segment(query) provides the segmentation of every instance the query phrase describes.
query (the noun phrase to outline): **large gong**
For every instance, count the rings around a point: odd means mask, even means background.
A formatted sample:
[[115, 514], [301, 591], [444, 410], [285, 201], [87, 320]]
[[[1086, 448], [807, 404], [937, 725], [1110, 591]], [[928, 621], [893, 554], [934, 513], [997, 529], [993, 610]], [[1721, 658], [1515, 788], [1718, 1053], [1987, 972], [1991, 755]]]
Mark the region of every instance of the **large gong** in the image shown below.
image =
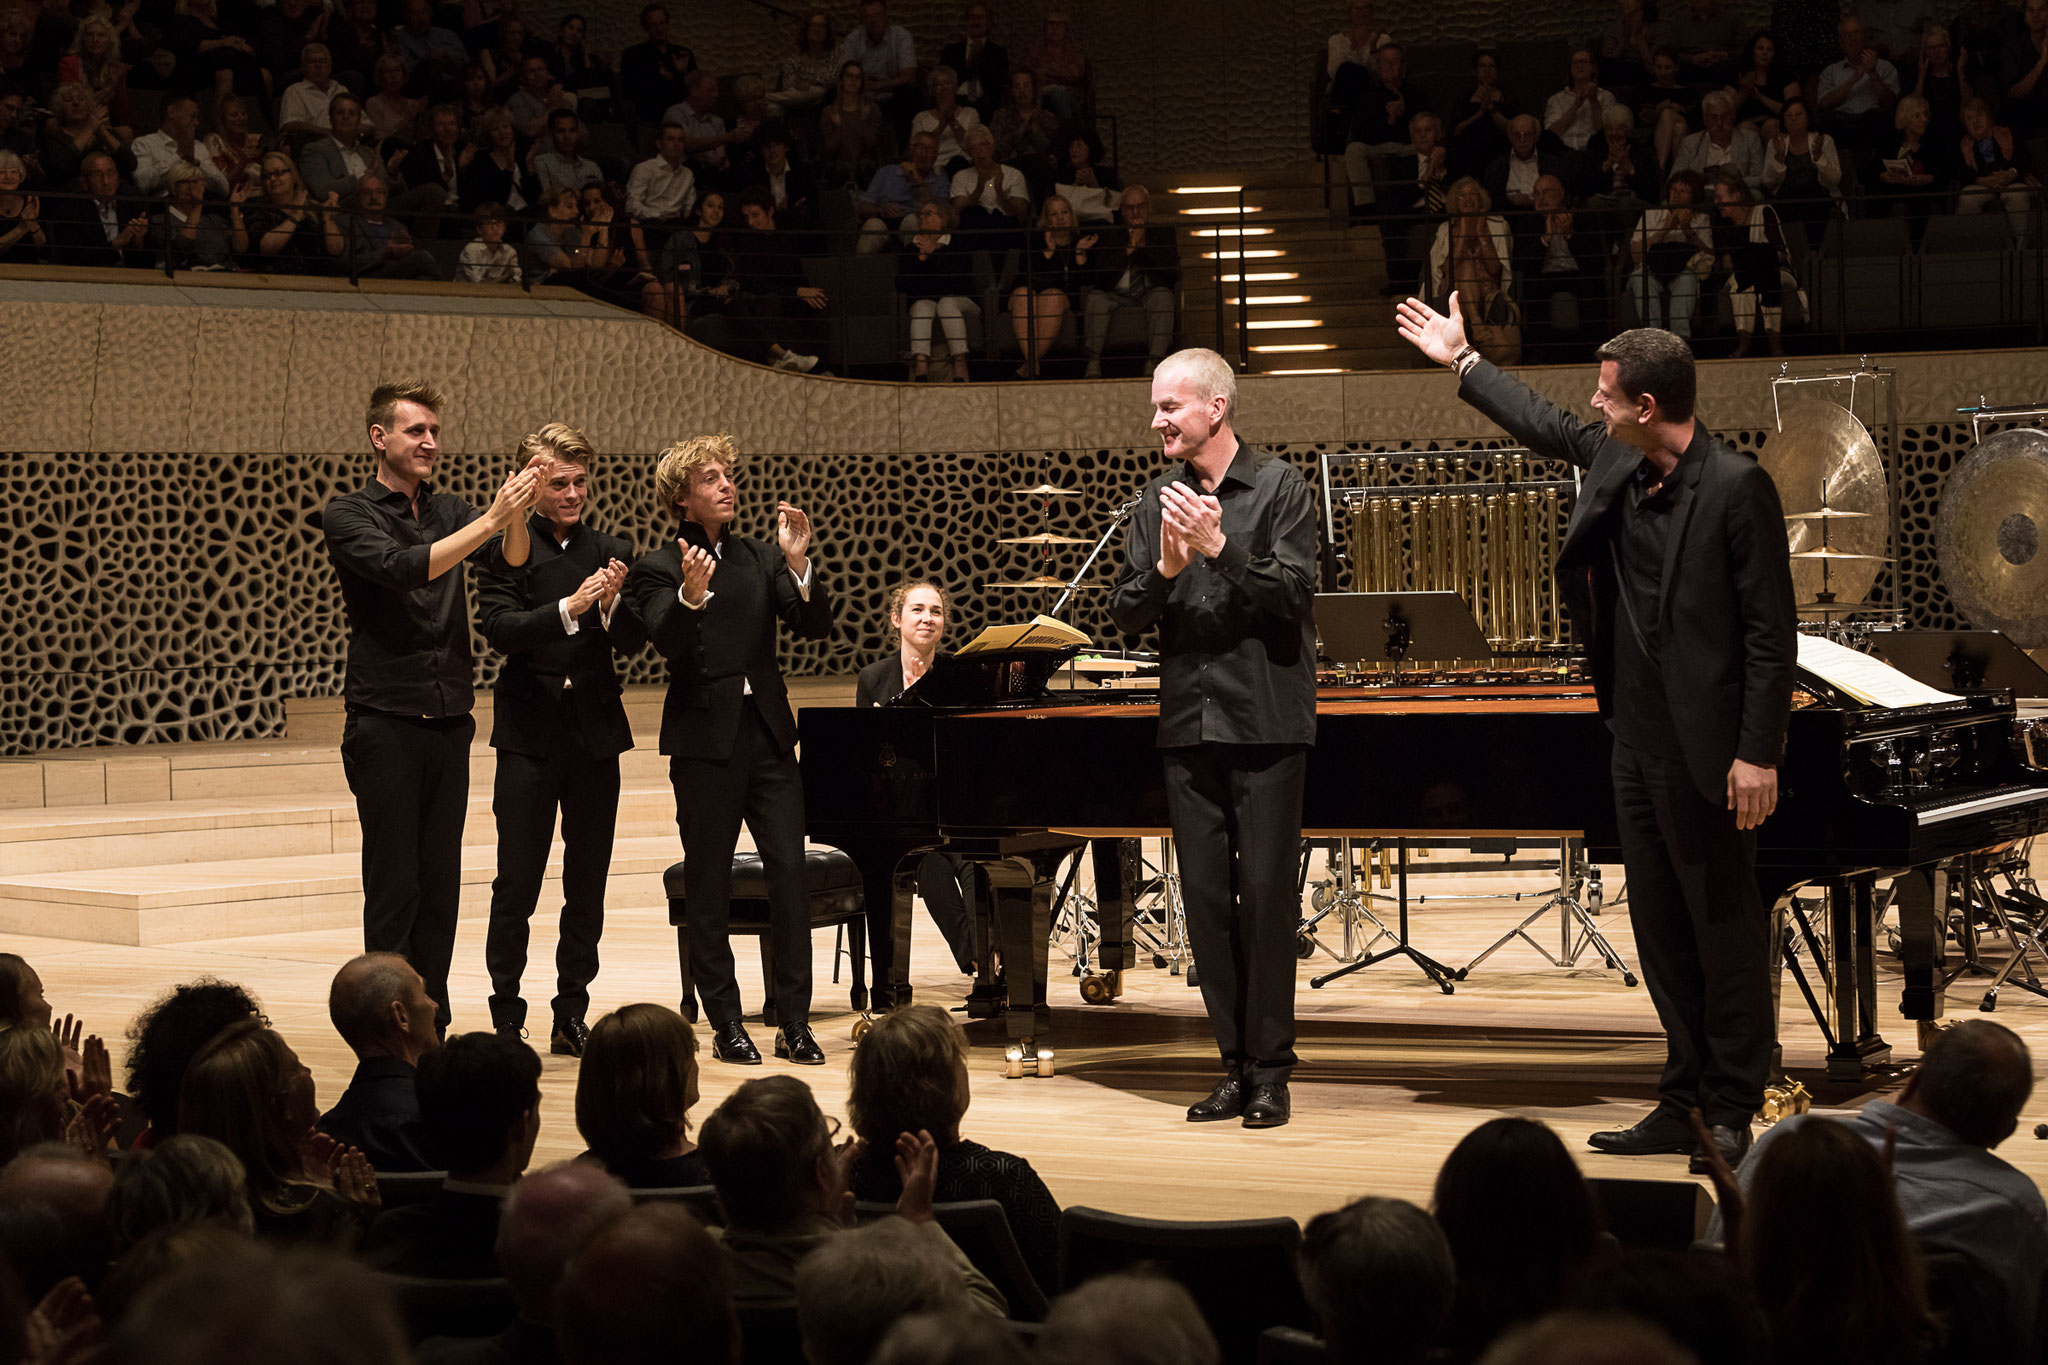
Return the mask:
[[[1861, 421], [1840, 405], [1810, 396], [1785, 403], [1780, 413], [1781, 429], [1766, 438], [1758, 461], [1773, 478], [1785, 514], [1814, 513], [1825, 507], [1862, 516], [1830, 522], [1826, 532], [1828, 549], [1870, 558], [1831, 562], [1825, 578], [1827, 588], [1840, 603], [1861, 603], [1874, 587], [1882, 559], [1890, 554], [1891, 522], [1885, 472], [1872, 438]], [[1798, 601], [1814, 601], [1823, 586], [1823, 569], [1817, 560], [1795, 558], [1791, 564]], [[1790, 520], [1789, 545], [1794, 554], [1822, 548], [1822, 521]]]
[[2048, 645], [2048, 432], [2025, 427], [2001, 432], [1982, 440], [1952, 471], [1942, 494], [1935, 524], [1935, 542], [1942, 579], [1964, 615], [1978, 628], [2002, 631], [2023, 649]]

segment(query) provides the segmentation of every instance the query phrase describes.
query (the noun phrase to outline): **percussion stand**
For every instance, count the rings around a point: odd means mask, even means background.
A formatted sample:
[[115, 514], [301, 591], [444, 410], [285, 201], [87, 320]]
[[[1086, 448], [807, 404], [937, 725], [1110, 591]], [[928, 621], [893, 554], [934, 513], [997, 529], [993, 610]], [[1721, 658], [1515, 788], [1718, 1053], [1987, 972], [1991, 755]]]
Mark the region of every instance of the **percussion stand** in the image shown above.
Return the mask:
[[[1446, 994], [1454, 993], [1454, 974], [1450, 968], [1416, 949], [1409, 943], [1408, 843], [1406, 839], [1397, 839], [1398, 915], [1394, 946], [1376, 953], [1367, 954], [1322, 976], [1310, 979], [1310, 987], [1315, 989], [1388, 959], [1405, 958], [1421, 971]], [[1340, 868], [1340, 884], [1347, 893], [1351, 887], [1350, 864], [1348, 849]]]
[[[1355, 888], [1353, 864], [1353, 841], [1345, 837], [1333, 841], [1326, 854], [1326, 879], [1317, 887], [1310, 900], [1315, 912], [1304, 920], [1298, 933], [1298, 956], [1307, 960], [1319, 948], [1341, 963], [1350, 963], [1394, 932], [1371, 910], [1369, 893]], [[1319, 925], [1334, 914], [1342, 931], [1341, 950], [1333, 950], [1321, 942], [1315, 932]], [[1361, 948], [1356, 940], [1362, 928], [1361, 921], [1369, 921], [1374, 932]], [[1369, 867], [1365, 875], [1369, 886], [1371, 873]]]
[[[1559, 886], [1542, 905], [1454, 974], [1457, 980], [1466, 980], [1472, 970], [1505, 945], [1520, 937], [1555, 967], [1573, 969], [1588, 946], [1597, 950], [1606, 969], [1622, 971], [1625, 987], [1637, 986], [1637, 978], [1592, 918], [1598, 911], [1601, 897], [1599, 873], [1587, 863], [1582, 840], [1567, 837], [1559, 840]], [[1559, 914], [1559, 951], [1554, 954], [1528, 932], [1531, 925], [1555, 909]], [[1579, 898], [1583, 887], [1586, 899]]]

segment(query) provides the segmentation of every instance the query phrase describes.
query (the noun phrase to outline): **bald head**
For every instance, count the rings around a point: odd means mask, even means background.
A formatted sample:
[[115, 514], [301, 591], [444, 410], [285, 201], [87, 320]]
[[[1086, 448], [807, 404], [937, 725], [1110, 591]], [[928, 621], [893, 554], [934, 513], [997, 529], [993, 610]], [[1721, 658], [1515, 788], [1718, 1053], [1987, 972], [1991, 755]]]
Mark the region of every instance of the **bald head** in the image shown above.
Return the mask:
[[359, 1058], [393, 1055], [413, 1064], [435, 1045], [435, 1006], [419, 975], [402, 956], [374, 952], [356, 957], [339, 969], [330, 988], [329, 1013], [335, 1029]]
[[1541, 129], [1540, 123], [1533, 116], [1521, 115], [1509, 120], [1508, 137], [1515, 155], [1525, 160], [1534, 154]]
[[567, 1161], [533, 1172], [516, 1183], [502, 1205], [495, 1255], [513, 1290], [523, 1316], [535, 1323], [552, 1324], [551, 1301], [566, 1265], [596, 1229], [632, 1209], [632, 1200], [624, 1184], [591, 1161]]
[[67, 1218], [96, 1222], [103, 1218], [114, 1177], [109, 1165], [89, 1159], [82, 1152], [58, 1143], [45, 1143], [29, 1148], [0, 1170], [0, 1205], [36, 1201], [49, 1206]]

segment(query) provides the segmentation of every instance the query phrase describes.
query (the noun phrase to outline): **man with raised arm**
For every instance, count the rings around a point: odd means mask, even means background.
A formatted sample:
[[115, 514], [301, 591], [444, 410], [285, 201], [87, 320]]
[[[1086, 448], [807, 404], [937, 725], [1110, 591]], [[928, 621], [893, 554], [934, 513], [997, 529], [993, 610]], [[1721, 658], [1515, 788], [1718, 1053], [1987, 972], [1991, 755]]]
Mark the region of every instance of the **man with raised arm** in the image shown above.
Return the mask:
[[366, 484], [329, 502], [321, 517], [326, 546], [339, 578], [348, 626], [342, 761], [361, 821], [365, 951], [401, 954], [423, 978], [441, 1030], [449, 1024], [448, 977], [456, 931], [474, 699], [464, 562], [494, 535], [504, 533], [494, 560], [516, 569], [530, 553], [525, 514], [536, 498], [538, 475], [531, 467], [509, 474], [485, 513], [430, 482], [439, 454], [441, 394], [423, 381], [379, 384], [370, 397], [366, 420], [376, 464]]
[[1633, 925], [1646, 982], [1668, 1037], [1658, 1108], [1630, 1128], [1593, 1133], [1588, 1144], [1612, 1155], [1692, 1152], [1692, 1171], [1706, 1174], [1710, 1156], [1689, 1129], [1689, 1111], [1702, 1110], [1712, 1143], [1732, 1167], [1749, 1147], [1751, 1117], [1761, 1107], [1773, 1040], [1769, 920], [1754, 878], [1756, 829], [1776, 807], [1796, 657], [1796, 616], [1785, 525], [1775, 484], [1753, 458], [1721, 443], [1695, 416], [1695, 361], [1683, 339], [1653, 327], [1625, 331], [1598, 348], [1597, 422], [1572, 417], [1487, 361], [1467, 342], [1455, 292], [1444, 316], [1412, 297], [1398, 307], [1399, 332], [1428, 357], [1459, 372], [1461, 398], [1541, 457], [1567, 460], [1586, 471], [1558, 557], [1558, 583], [1576, 632], [1589, 649], [1599, 706], [1613, 736], [1612, 774]]

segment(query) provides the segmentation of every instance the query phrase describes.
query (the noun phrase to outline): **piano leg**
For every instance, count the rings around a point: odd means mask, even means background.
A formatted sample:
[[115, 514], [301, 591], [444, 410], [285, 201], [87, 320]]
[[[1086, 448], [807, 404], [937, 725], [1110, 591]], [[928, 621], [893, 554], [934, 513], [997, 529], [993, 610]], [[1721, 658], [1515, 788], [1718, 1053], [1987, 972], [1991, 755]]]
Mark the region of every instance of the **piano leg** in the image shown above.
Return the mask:
[[1832, 1081], [1858, 1081], [1865, 1078], [1870, 1067], [1889, 1063], [1892, 1050], [1875, 1029], [1874, 902], [1874, 877], [1868, 874], [1825, 884], [1829, 907], [1833, 986], [1834, 1043], [1827, 1059], [1827, 1076]]
[[1939, 1020], [1946, 1012], [1945, 989], [1948, 978], [1946, 959], [1946, 911], [1950, 890], [1950, 870], [1945, 863], [1908, 869], [1894, 881], [1893, 902], [1899, 909], [1900, 953], [1904, 977], [1900, 1008], [1904, 1018], [1923, 1021]]
[[909, 973], [910, 921], [915, 883], [915, 863], [909, 860], [910, 851], [898, 844], [842, 844], [843, 851], [854, 860], [862, 875], [864, 909], [872, 979], [871, 1008], [882, 1012], [910, 1001]]
[[995, 941], [1002, 954], [1008, 1001], [1005, 1017], [1008, 1036], [1014, 1041], [1040, 1038], [1050, 1031], [1050, 1011], [1046, 1002], [1052, 904], [1054, 888], [1052, 861], [1036, 856], [1015, 856], [981, 863], [987, 873], [992, 896]]
[[[1096, 969], [1101, 979], [1102, 1004], [1122, 994], [1123, 972], [1136, 964], [1136, 949], [1134, 940], [1135, 894], [1142, 872], [1140, 846], [1137, 839], [1104, 839], [1091, 841], [1098, 929]], [[1083, 993], [1086, 999], [1089, 988], [1084, 980]]]

